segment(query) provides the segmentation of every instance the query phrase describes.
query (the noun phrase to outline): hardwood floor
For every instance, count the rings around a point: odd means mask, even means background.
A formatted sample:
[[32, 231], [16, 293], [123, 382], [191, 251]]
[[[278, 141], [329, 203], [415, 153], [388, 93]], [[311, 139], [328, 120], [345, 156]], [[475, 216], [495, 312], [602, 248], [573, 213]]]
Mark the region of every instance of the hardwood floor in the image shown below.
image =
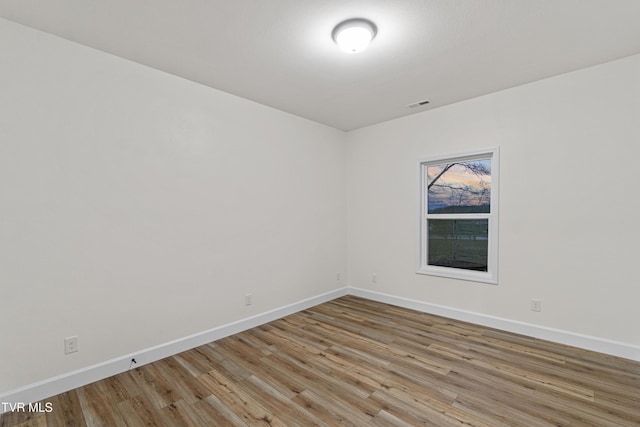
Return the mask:
[[353, 297], [347, 296], [247, 331], [48, 399], [53, 406], [52, 413], [32, 414], [10, 413], [1, 418], [0, 426], [255, 426], [417, 426], [640, 426], [640, 363], [525, 337]]

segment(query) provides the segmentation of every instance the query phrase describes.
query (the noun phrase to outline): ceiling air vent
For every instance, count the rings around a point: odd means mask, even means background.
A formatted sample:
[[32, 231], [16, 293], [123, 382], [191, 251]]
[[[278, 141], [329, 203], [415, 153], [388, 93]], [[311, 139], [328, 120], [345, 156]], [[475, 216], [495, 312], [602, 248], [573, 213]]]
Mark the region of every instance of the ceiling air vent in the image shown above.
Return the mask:
[[429, 100], [424, 100], [419, 102], [413, 103], [407, 106], [407, 108], [415, 108], [423, 106], [429, 104]]

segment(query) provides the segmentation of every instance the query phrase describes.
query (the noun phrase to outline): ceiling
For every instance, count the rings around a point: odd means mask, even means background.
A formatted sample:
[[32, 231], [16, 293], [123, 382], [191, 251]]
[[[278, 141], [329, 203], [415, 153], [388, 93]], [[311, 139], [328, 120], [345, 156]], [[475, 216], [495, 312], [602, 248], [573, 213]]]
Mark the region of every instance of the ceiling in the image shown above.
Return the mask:
[[[0, 17], [8, 19], [220, 90], [343, 130], [350, 130], [634, 54], [640, 53], [640, 0], [170, 0], [0, 0]], [[331, 31], [338, 22], [352, 17], [363, 17], [374, 21], [378, 28], [377, 37], [366, 51], [352, 55], [341, 52], [331, 39]], [[413, 109], [407, 105], [429, 99], [429, 104]]]

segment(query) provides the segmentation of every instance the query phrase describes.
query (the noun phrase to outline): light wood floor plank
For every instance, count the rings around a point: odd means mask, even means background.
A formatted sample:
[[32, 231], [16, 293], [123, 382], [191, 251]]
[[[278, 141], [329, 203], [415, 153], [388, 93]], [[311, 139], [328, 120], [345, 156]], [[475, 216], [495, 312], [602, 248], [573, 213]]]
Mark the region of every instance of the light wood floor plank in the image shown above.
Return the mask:
[[192, 406], [194, 409], [203, 420], [209, 420], [203, 425], [218, 426], [224, 426], [247, 427], [247, 423], [246, 423], [226, 405], [222, 401], [212, 394], [202, 401], [197, 403]]
[[198, 413], [185, 401], [177, 401], [179, 402], [174, 402], [159, 411], [164, 420], [173, 427], [198, 427], [206, 424], [207, 420], [200, 417]]
[[[305, 410], [301, 405], [291, 405], [291, 398], [282, 394], [272, 386], [256, 376], [252, 376], [243, 383], [243, 386], [246, 390], [254, 399], [263, 401], [266, 409], [275, 414], [288, 426], [326, 426], [328, 424], [318, 417]], [[268, 395], [268, 399], [263, 398]]]
[[223, 339], [45, 400], [53, 405], [52, 413], [7, 413], [0, 418], [0, 427], [56, 426], [189, 426], [431, 426], [522, 427], [575, 426], [640, 427], [640, 363], [376, 302], [352, 296], [347, 296]]

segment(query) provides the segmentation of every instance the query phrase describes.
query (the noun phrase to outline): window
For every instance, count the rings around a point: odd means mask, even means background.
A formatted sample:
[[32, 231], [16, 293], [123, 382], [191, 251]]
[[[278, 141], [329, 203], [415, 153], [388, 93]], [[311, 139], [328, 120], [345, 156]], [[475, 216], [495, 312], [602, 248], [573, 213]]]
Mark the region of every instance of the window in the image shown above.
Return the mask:
[[418, 273], [491, 283], [497, 284], [498, 224], [498, 170], [499, 154], [497, 148], [467, 154], [423, 160], [419, 163], [420, 177], [420, 236]]

